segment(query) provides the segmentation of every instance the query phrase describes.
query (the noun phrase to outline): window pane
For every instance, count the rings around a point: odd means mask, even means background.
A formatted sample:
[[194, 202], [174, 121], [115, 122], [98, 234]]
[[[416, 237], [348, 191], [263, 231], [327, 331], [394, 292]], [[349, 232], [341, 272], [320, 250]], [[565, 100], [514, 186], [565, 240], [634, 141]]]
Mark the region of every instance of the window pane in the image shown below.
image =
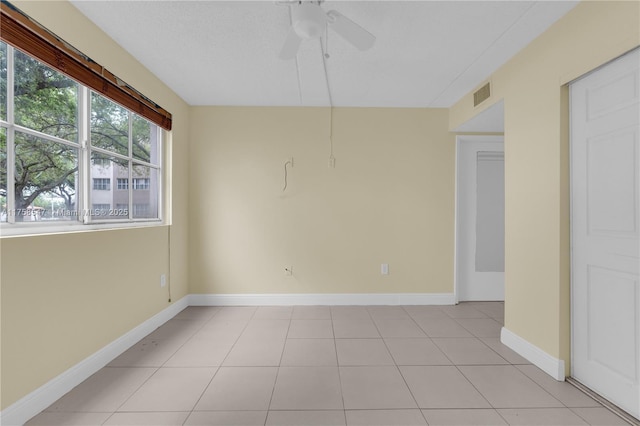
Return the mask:
[[0, 128], [0, 222], [7, 222], [7, 171], [6, 140], [6, 128]]
[[77, 162], [78, 156], [78, 150], [73, 147], [16, 132], [15, 137], [15, 192], [16, 196], [15, 205], [15, 218], [16, 222], [47, 220], [77, 220], [76, 189], [78, 182]]
[[93, 152], [91, 156], [91, 183], [90, 194], [91, 208], [89, 214], [95, 219], [129, 219], [128, 208], [120, 208], [123, 204], [128, 206], [129, 194], [128, 188], [123, 190], [119, 187], [123, 179], [128, 181], [128, 161]]
[[129, 179], [127, 178], [117, 178], [117, 190], [128, 190], [129, 186]]
[[21, 52], [16, 49], [15, 54], [15, 122], [19, 125], [70, 141], [76, 142], [78, 133], [77, 128], [78, 109], [77, 104], [78, 84], [72, 80]]
[[94, 210], [96, 216], [105, 216], [109, 215], [110, 204], [93, 204], [92, 206], [92, 210]]
[[146, 177], [140, 177], [136, 178], [133, 178], [133, 189], [136, 190], [149, 190], [150, 186], [150, 178]]
[[96, 190], [111, 190], [111, 179], [109, 178], [93, 178], [93, 189]]
[[147, 166], [133, 165], [133, 218], [158, 218], [158, 171]]
[[124, 108], [97, 94], [92, 92], [91, 97], [91, 146], [97, 147], [111, 151], [125, 156], [129, 156], [129, 112]]
[[479, 151], [477, 155], [476, 180], [476, 231], [475, 268], [476, 272], [504, 272], [505, 247], [504, 242], [505, 237], [504, 228], [505, 197], [504, 192], [504, 157], [502, 153], [486, 151]]
[[132, 140], [132, 145], [133, 157], [139, 160], [158, 165], [159, 163], [158, 140], [158, 134], [160, 129], [154, 124], [141, 117], [134, 114], [132, 126], [133, 131]]
[[0, 42], [0, 120], [6, 120], [7, 108], [7, 46], [5, 42]]

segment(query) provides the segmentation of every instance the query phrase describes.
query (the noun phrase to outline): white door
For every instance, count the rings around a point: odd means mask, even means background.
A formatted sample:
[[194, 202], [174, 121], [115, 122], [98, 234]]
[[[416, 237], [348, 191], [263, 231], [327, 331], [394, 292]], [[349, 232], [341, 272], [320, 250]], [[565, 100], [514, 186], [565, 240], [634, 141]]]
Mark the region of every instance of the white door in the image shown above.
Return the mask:
[[504, 164], [503, 138], [496, 136], [457, 136], [456, 219], [456, 274], [457, 300], [462, 301], [481, 300], [500, 301], [504, 300]]
[[636, 417], [640, 417], [640, 288], [639, 283], [640, 261], [640, 208], [640, 148], [639, 144], [640, 128], [640, 50], [636, 50], [570, 85], [571, 112], [572, 257], [572, 376]]

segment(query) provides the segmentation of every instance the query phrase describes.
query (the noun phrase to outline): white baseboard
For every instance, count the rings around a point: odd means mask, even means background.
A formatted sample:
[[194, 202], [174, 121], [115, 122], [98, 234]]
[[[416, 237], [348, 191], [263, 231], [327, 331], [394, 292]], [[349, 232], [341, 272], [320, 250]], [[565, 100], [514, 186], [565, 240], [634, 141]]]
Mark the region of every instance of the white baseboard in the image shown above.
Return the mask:
[[564, 361], [554, 357], [544, 351], [516, 334], [503, 327], [501, 330], [501, 342], [508, 347], [544, 371], [558, 381], [565, 381], [565, 370]]
[[454, 293], [431, 294], [427, 293], [411, 293], [381, 294], [373, 293], [371, 294], [194, 294], [186, 296], [174, 303], [141, 324], [35, 390], [0, 412], [0, 426], [13, 426], [22, 425], [110, 362], [188, 306], [235, 306], [250, 305], [273, 306], [303, 305], [455, 305]]
[[391, 294], [379, 293], [357, 294], [344, 294], [339, 293], [335, 294], [190, 294], [189, 305], [194, 306], [280, 306], [303, 305], [451, 305], [455, 304], [455, 298], [453, 293], [399, 293]]
[[35, 390], [0, 412], [0, 426], [13, 426], [22, 425], [45, 409], [50, 405], [132, 346], [188, 306], [188, 296], [177, 301], [160, 312], [90, 356]]

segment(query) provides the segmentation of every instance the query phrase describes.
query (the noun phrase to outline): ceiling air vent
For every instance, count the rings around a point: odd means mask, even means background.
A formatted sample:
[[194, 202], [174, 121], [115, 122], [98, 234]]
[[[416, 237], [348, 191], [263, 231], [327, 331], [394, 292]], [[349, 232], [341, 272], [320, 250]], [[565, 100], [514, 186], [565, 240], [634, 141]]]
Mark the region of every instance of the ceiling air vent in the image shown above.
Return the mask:
[[489, 98], [491, 94], [490, 87], [490, 82], [488, 82], [473, 94], [474, 100], [474, 107], [477, 106], [484, 101]]

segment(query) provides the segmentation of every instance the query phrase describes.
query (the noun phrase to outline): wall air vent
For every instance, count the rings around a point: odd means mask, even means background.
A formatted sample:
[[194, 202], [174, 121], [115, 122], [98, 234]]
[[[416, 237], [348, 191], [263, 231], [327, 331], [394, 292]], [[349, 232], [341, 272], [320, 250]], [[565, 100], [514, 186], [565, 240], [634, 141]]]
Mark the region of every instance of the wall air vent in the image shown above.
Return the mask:
[[481, 103], [490, 97], [491, 93], [490, 84], [490, 82], [488, 82], [473, 94], [474, 100], [474, 107], [478, 106]]

